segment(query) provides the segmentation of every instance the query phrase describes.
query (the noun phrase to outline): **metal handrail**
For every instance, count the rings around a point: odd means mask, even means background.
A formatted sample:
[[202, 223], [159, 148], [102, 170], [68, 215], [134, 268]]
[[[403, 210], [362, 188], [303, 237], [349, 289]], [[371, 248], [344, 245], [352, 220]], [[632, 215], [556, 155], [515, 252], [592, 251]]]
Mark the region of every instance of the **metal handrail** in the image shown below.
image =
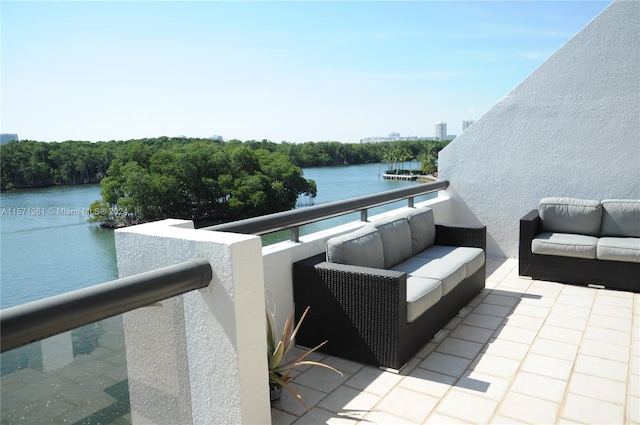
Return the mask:
[[282, 230], [291, 229], [291, 241], [299, 242], [299, 227], [308, 224], [318, 221], [360, 211], [362, 221], [367, 221], [367, 209], [401, 200], [408, 199], [409, 206], [413, 206], [414, 197], [446, 189], [449, 185], [449, 180], [440, 180], [435, 182], [425, 183], [403, 188], [328, 203], [309, 207], [302, 208], [236, 221], [205, 227], [204, 230], [231, 232], [259, 235], [270, 233]]
[[204, 259], [195, 259], [178, 264], [138, 274], [17, 306], [0, 310], [0, 353], [52, 336], [129, 311], [155, 303], [187, 292], [208, 286], [212, 279], [213, 273], [210, 263]]

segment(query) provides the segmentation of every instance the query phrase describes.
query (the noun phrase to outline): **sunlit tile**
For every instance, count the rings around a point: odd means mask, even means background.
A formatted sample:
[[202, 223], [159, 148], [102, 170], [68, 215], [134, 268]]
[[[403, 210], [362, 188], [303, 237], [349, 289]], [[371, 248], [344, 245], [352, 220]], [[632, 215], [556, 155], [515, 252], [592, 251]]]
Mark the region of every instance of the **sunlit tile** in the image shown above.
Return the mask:
[[520, 372], [514, 380], [510, 390], [515, 392], [550, 401], [557, 403], [562, 403], [567, 385], [566, 380], [561, 380], [537, 374], [526, 372]]
[[498, 413], [503, 416], [512, 418], [529, 423], [542, 424], [551, 424], [555, 422], [559, 412], [560, 404], [527, 395], [510, 392], [503, 401]]
[[554, 378], [564, 380], [568, 380], [572, 370], [573, 362], [566, 360], [544, 356], [542, 355], [529, 353], [523, 362], [521, 370]]
[[569, 385], [569, 392], [604, 401], [608, 401], [613, 403], [624, 404], [626, 397], [627, 385], [626, 383], [580, 373], [574, 372], [571, 377]]
[[439, 399], [400, 387], [396, 387], [377, 405], [376, 410], [382, 411], [406, 419], [410, 421], [419, 423], [423, 422], [432, 411], [438, 403]]
[[481, 397], [465, 392], [456, 390], [452, 390], [443, 398], [435, 413], [450, 416], [474, 423], [487, 423], [493, 415], [498, 405], [498, 402], [487, 398]]
[[566, 398], [564, 406], [561, 412], [562, 417], [570, 420], [574, 420], [582, 423], [617, 424], [621, 424], [625, 422], [625, 410], [624, 406], [618, 405], [604, 401], [586, 397], [575, 394], [568, 394]]
[[579, 354], [574, 365], [574, 371], [589, 375], [610, 379], [622, 382], [626, 382], [628, 378], [628, 373], [629, 369], [627, 363], [621, 362], [590, 356]]

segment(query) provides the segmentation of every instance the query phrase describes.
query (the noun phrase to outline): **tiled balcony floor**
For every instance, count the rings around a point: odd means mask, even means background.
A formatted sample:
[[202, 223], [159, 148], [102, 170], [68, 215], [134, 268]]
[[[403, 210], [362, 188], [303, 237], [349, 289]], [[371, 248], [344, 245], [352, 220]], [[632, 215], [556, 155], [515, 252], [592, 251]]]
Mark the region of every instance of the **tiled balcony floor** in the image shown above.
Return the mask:
[[301, 372], [294, 382], [311, 408], [310, 413], [286, 391], [272, 409], [272, 424], [443, 424], [447, 423], [546, 424], [640, 424], [640, 294], [595, 289], [520, 278], [517, 273], [517, 260], [500, 260], [488, 263], [486, 288], [474, 301], [446, 326], [445, 335], [429, 342], [399, 374], [334, 357], [315, 357], [343, 371], [344, 377], [322, 368], [310, 368]]

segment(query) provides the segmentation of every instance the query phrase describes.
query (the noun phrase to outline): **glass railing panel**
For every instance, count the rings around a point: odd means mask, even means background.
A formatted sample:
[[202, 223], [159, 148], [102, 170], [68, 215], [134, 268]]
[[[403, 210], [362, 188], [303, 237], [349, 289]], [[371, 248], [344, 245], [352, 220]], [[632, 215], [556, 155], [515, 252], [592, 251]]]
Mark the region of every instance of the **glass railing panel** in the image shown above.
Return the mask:
[[[311, 223], [300, 227], [300, 236], [307, 235], [351, 222], [360, 220], [360, 213], [356, 212], [340, 216]], [[289, 240], [290, 234], [290, 230], [284, 230], [260, 236], [262, 239], [262, 245], [266, 246]], [[406, 207], [409, 202], [405, 199], [369, 209], [368, 210], [368, 216], [371, 217], [395, 209]], [[429, 194], [418, 196], [413, 199], [415, 203], [423, 202], [427, 200], [436, 198], [439, 194], [435, 193], [429, 193]]]
[[0, 381], [1, 397], [1, 424], [131, 424], [128, 380], [122, 314], [3, 353], [0, 357], [1, 372]]

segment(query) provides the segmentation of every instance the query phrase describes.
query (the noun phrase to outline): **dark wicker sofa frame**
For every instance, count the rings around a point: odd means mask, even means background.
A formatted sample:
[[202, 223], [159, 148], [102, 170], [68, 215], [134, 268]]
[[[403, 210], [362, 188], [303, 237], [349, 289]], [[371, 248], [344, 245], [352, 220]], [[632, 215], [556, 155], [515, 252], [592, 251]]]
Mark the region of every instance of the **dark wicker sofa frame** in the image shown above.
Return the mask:
[[[297, 335], [296, 343], [310, 348], [325, 341], [329, 341], [322, 347], [322, 352], [368, 364], [398, 370], [485, 287], [486, 261], [480, 269], [462, 282], [413, 322], [407, 323], [406, 285], [407, 275], [402, 272], [325, 262], [324, 252], [293, 264], [294, 301], [296, 306], [296, 321], [298, 321], [305, 307], [311, 307]], [[482, 248], [486, 253], [486, 227], [469, 228], [436, 225], [436, 245]]]
[[519, 275], [532, 277], [534, 279], [581, 285], [600, 285], [610, 289], [616, 289], [636, 292], [640, 292], [640, 263], [624, 262], [567, 257], [561, 256], [532, 254], [531, 249], [532, 240], [541, 230], [541, 221], [537, 209], [530, 212], [520, 219], [519, 256]]

